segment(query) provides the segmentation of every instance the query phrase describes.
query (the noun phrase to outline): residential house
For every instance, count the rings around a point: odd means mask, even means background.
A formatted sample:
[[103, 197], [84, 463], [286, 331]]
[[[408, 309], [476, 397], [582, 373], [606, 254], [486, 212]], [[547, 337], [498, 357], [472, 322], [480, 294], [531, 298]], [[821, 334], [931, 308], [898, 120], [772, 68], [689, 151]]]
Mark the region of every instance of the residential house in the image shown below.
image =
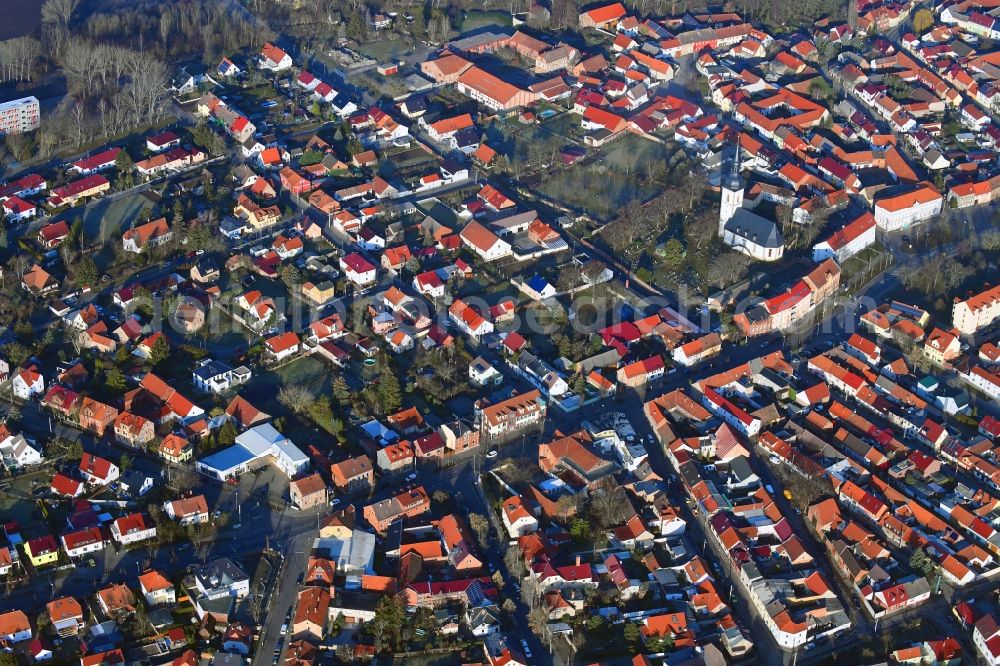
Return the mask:
[[72, 561], [90, 554], [103, 551], [106, 543], [101, 529], [97, 527], [88, 527], [63, 534], [60, 538], [64, 551]]
[[140, 415], [126, 411], [119, 414], [114, 421], [114, 431], [116, 440], [120, 443], [139, 448], [145, 448], [155, 437], [155, 426], [151, 421]]
[[110, 530], [113, 539], [124, 546], [156, 538], [156, 526], [141, 513], [134, 513], [119, 518], [112, 522]]
[[85, 628], [86, 624], [83, 608], [79, 602], [73, 597], [60, 597], [47, 603], [46, 608], [52, 627], [60, 638], [66, 638], [76, 636]]
[[305, 510], [319, 506], [325, 506], [327, 502], [327, 487], [319, 473], [314, 473], [308, 476], [292, 481], [289, 486], [290, 498], [293, 506], [301, 510]]
[[41, 374], [33, 364], [16, 373], [11, 381], [11, 390], [16, 397], [22, 400], [28, 400], [36, 395], [41, 395], [45, 389], [44, 380]]
[[504, 442], [528, 433], [541, 430], [547, 413], [546, 404], [538, 390], [533, 390], [522, 394], [518, 394], [494, 404], [476, 404], [476, 422], [482, 439], [489, 443], [497, 443]]
[[172, 605], [176, 603], [176, 593], [174, 584], [160, 572], [155, 570], [149, 570], [139, 576], [140, 590], [146, 602], [150, 607], [154, 607], [168, 604]]
[[161, 440], [158, 450], [161, 456], [165, 459], [176, 464], [184, 463], [193, 457], [194, 447], [191, 441], [175, 433], [170, 433]]
[[330, 468], [330, 474], [333, 485], [341, 494], [351, 494], [357, 492], [365, 492], [374, 486], [374, 472], [371, 459], [363, 454], [332, 464]]
[[181, 526], [204, 524], [209, 521], [209, 511], [207, 502], [203, 494], [171, 501], [163, 503], [164, 511], [170, 519], [178, 521]]
[[113, 407], [100, 402], [90, 397], [83, 397], [77, 416], [79, 424], [83, 429], [95, 433], [98, 437], [102, 437], [108, 427], [113, 425], [118, 416], [118, 410]]

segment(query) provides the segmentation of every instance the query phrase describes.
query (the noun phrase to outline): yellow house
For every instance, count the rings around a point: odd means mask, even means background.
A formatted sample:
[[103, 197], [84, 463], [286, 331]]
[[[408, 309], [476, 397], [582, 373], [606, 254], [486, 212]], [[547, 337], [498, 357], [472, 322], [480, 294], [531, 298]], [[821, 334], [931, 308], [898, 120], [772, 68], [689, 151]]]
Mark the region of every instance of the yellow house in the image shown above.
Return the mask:
[[33, 567], [37, 568], [58, 562], [59, 556], [59, 546], [55, 539], [52, 535], [47, 535], [27, 541], [24, 546], [24, 552]]
[[307, 281], [302, 286], [302, 294], [304, 298], [318, 305], [324, 304], [331, 300], [335, 294], [334, 284], [330, 281], [324, 281], [318, 284]]
[[190, 441], [178, 435], [171, 433], [164, 438], [160, 444], [159, 451], [162, 457], [167, 460], [174, 463], [181, 463], [190, 460], [193, 456], [194, 447]]
[[320, 538], [333, 539], [346, 539], [351, 537], [355, 522], [355, 511], [352, 505], [346, 509], [330, 515], [321, 522], [319, 533]]

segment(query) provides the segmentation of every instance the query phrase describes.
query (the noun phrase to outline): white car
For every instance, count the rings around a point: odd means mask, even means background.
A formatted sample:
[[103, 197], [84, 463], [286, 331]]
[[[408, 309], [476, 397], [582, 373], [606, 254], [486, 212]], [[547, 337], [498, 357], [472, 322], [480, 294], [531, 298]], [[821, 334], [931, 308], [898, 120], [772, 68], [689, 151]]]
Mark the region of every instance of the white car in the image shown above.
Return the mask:
[[494, 458], [498, 456], [498, 451], [495, 449], [491, 449], [486, 455], [486, 457], [490, 458]]
[[406, 480], [408, 481], [412, 481], [416, 479], [417, 477], [417, 472], [413, 472], [406, 476]]
[[333, 498], [330, 502], [330, 507], [336, 506], [341, 502], [341, 498]]

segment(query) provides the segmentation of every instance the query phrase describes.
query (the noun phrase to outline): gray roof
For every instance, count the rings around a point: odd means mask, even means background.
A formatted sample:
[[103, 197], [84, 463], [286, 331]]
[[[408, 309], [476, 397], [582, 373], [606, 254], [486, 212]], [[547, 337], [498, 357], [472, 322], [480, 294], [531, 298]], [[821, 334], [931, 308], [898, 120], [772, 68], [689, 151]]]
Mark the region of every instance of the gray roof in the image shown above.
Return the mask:
[[212, 359], [207, 361], [202, 365], [197, 367], [193, 370], [193, 374], [206, 381], [223, 374], [229, 372], [233, 369], [226, 364], [220, 361]]
[[738, 208], [732, 218], [725, 225], [725, 230], [765, 248], [778, 248], [784, 246], [784, 241], [778, 225], [774, 221], [766, 219], [747, 209]]
[[195, 574], [206, 590], [218, 587], [229, 587], [233, 582], [250, 579], [246, 573], [228, 558], [223, 557], [212, 561], [196, 569]]

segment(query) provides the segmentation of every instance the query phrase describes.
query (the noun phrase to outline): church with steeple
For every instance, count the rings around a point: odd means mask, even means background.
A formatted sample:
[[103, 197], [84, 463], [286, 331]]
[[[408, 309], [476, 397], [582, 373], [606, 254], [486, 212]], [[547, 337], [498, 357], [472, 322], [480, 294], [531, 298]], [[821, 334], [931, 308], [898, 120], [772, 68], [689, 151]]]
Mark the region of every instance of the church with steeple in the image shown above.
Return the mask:
[[755, 259], [762, 261], [778, 261], [784, 254], [784, 240], [779, 227], [775, 221], [767, 219], [744, 207], [744, 183], [740, 175], [740, 151], [737, 146], [736, 154], [728, 168], [723, 164], [725, 171], [721, 180], [721, 196], [718, 233], [725, 244]]

